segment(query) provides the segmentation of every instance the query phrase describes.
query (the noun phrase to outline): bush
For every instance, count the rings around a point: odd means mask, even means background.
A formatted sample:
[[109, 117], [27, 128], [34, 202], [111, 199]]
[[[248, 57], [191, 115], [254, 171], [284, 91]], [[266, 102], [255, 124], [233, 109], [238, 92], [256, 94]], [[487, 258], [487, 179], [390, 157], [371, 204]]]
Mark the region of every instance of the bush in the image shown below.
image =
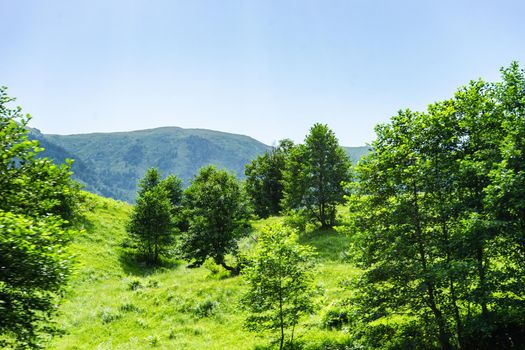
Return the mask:
[[196, 304], [193, 309], [193, 312], [196, 317], [201, 318], [208, 317], [214, 314], [217, 310], [220, 304], [218, 301], [214, 300], [207, 299], [203, 301]]

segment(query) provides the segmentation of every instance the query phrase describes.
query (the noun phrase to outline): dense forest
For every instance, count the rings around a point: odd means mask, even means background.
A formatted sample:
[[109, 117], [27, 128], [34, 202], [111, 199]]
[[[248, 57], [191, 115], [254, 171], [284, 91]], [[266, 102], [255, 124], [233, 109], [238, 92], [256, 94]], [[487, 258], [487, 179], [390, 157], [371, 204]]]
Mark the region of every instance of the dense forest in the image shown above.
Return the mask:
[[[159, 164], [145, 169], [137, 183], [134, 205], [85, 192], [72, 178], [71, 161], [59, 166], [39, 155], [43, 151], [28, 129], [29, 119], [7, 94], [7, 88], [0, 88], [0, 270], [0, 346], [7, 349], [149, 349], [401, 349], [525, 349], [525, 71], [515, 62], [501, 70], [501, 82], [476, 81], [458, 89], [450, 99], [433, 103], [424, 111], [401, 110], [387, 122], [376, 127], [376, 138], [355, 165], [328, 125], [315, 123], [300, 145], [286, 139], [256, 154], [243, 165], [242, 179], [237, 169], [227, 170], [211, 163], [196, 169], [188, 181]], [[132, 150], [130, 158], [140, 156]]]

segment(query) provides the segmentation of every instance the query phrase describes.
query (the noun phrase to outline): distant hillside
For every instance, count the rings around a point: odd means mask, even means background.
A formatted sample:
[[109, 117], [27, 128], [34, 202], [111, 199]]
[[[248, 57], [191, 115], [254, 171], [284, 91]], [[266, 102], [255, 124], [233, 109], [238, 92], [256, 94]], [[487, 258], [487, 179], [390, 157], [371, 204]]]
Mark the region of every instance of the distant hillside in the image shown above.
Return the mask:
[[359, 147], [343, 147], [351, 161], [355, 164], [358, 161], [365, 155], [369, 153], [371, 151], [371, 147], [367, 146], [363, 146]]
[[[52, 159], [58, 163], [63, 163], [67, 158], [74, 159], [73, 170], [75, 179], [84, 184], [86, 190], [100, 195], [130, 202], [134, 202], [137, 182], [150, 167], [157, 167], [164, 175], [175, 174], [182, 178], [186, 183], [195, 175], [200, 167], [210, 164], [233, 171], [242, 179], [244, 175], [244, 166], [258, 155], [271, 148], [251, 137], [203, 129], [184, 129], [176, 127], [164, 127], [160, 128], [127, 132], [98, 133], [71, 135], [53, 135], [43, 134], [34, 128], [30, 130], [31, 137], [40, 141], [40, 145], [45, 149], [42, 156]], [[345, 147], [345, 151], [354, 164], [364, 154], [368, 153], [369, 147]]]
[[73, 170], [77, 179], [86, 185], [86, 190], [106, 196], [130, 202], [134, 200], [137, 182], [149, 167], [158, 167], [163, 174], [176, 174], [187, 183], [201, 166], [211, 164], [234, 171], [241, 178], [244, 173], [244, 165], [270, 147], [250, 137], [202, 129], [185, 129], [174, 127], [166, 127], [154, 129], [126, 132], [102, 133], [71, 135], [48, 135], [32, 130], [33, 137], [39, 139], [44, 150], [42, 155], [61, 163], [67, 158], [75, 159]]

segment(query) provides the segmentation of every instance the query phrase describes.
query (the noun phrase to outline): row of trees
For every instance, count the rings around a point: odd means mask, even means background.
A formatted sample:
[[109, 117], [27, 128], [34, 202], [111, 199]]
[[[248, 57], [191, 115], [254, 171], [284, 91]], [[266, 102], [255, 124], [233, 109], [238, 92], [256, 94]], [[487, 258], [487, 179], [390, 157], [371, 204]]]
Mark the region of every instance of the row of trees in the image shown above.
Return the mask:
[[378, 126], [372, 154], [356, 166], [349, 202], [353, 219], [354, 246], [352, 250], [355, 260], [364, 271], [357, 283], [358, 293], [353, 301], [357, 307], [355, 324], [361, 331], [362, 339], [369, 348], [389, 343], [398, 348], [485, 349], [518, 348], [525, 343], [525, 199], [525, 77], [516, 62], [502, 71], [502, 83], [473, 82], [458, 91], [452, 99], [430, 105], [426, 112], [400, 111], [389, 123]]
[[47, 159], [36, 158], [37, 154], [42, 151], [37, 142], [28, 140], [27, 124], [30, 119], [29, 115], [23, 115], [20, 107], [10, 107], [15, 98], [8, 97], [6, 87], [0, 87], [0, 316], [0, 348], [34, 349], [42, 346], [42, 337], [56, 332], [52, 319], [69, 273], [69, 255], [63, 250], [74, 231], [72, 227], [78, 219], [80, 197], [77, 184], [71, 180], [70, 163], [62, 166], [57, 166]]
[[203, 167], [184, 191], [181, 180], [172, 174], [162, 181], [157, 169], [149, 169], [144, 178], [140, 181], [137, 200], [128, 228], [141, 254], [151, 263], [158, 264], [160, 255], [172, 247], [178, 236], [177, 249], [180, 257], [192, 262], [190, 266], [201, 266], [208, 257], [231, 272], [238, 273], [238, 267], [227, 265], [225, 256], [237, 254], [237, 241], [248, 233], [248, 221], [254, 212], [261, 217], [278, 214], [283, 210], [293, 210], [317, 222], [323, 227], [331, 227], [335, 222], [336, 206], [344, 201], [344, 181], [348, 181], [350, 165], [346, 154], [338, 144], [333, 132], [325, 125], [316, 124], [311, 129], [303, 145], [295, 145], [289, 140], [281, 140], [278, 147], [262, 155], [246, 166], [247, 179], [243, 185], [234, 175], [211, 166]]
[[248, 201], [240, 183], [233, 174], [212, 166], [208, 166], [200, 169], [190, 186], [183, 190], [182, 181], [172, 174], [162, 181], [156, 168], [149, 169], [139, 184], [138, 197], [127, 228], [141, 256], [150, 264], [158, 264], [161, 256], [176, 250], [179, 257], [191, 261], [190, 267], [199, 267], [208, 258], [212, 258], [216, 263], [235, 273], [235, 268], [226, 263], [226, 255], [237, 251], [237, 240], [244, 231], [245, 224], [250, 217]]

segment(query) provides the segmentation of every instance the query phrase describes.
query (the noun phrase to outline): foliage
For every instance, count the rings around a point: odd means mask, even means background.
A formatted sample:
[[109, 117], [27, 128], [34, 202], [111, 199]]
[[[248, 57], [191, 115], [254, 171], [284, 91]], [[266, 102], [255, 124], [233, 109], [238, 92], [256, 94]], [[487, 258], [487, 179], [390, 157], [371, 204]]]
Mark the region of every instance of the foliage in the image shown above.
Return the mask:
[[345, 152], [339, 145], [334, 133], [325, 125], [315, 124], [310, 130], [303, 145], [299, 145], [291, 150], [284, 176], [284, 196], [283, 203], [285, 208], [296, 210], [304, 209], [308, 217], [316, 219], [324, 229], [335, 225], [336, 211], [336, 206], [344, 201], [345, 192], [343, 183], [349, 181], [350, 162]]
[[148, 168], [143, 178], [138, 182], [138, 186], [137, 197], [143, 196], [146, 192], [150, 191], [160, 184], [161, 180], [161, 176], [157, 168]]
[[292, 328], [288, 343], [292, 346], [294, 338], [294, 330], [299, 322], [301, 316], [313, 312], [314, 308], [313, 298], [316, 293], [312, 283], [313, 279], [313, 255], [312, 250], [297, 243], [297, 237], [294, 231], [280, 225], [276, 225], [263, 230], [258, 237], [258, 243], [255, 251], [248, 261], [246, 267], [243, 271], [244, 277], [250, 287], [242, 299], [242, 304], [250, 313], [246, 320], [246, 327], [252, 331], [265, 330], [274, 330], [280, 333], [279, 342], [281, 350], [285, 343], [285, 330]]
[[55, 328], [51, 325], [52, 317], [55, 312], [58, 299], [68, 275], [69, 256], [63, 252], [63, 247], [69, 238], [69, 233], [62, 228], [63, 222], [55, 218], [34, 219], [23, 215], [0, 211], [0, 265], [2, 269], [2, 275], [0, 283], [0, 312], [2, 316], [0, 339], [0, 346], [7, 347], [14, 342], [18, 348], [34, 348], [39, 346], [41, 335], [54, 332]]
[[172, 201], [173, 197], [172, 193], [168, 192], [168, 185], [170, 190], [177, 190], [176, 184], [180, 183], [174, 182], [175, 178], [170, 177], [168, 182], [161, 181], [157, 169], [151, 168], [146, 174], [139, 184], [139, 195], [128, 225], [127, 230], [131, 237], [137, 244], [139, 252], [149, 263], [158, 264], [160, 255], [165, 255], [168, 248], [175, 242], [174, 222], [172, 216], [174, 209]]
[[291, 150], [294, 146], [291, 140], [286, 139], [280, 141], [278, 147], [266, 152], [255, 159], [245, 167], [245, 173], [246, 177], [245, 184], [246, 190], [252, 202], [256, 214], [261, 218], [265, 218], [271, 215], [277, 215], [281, 210], [281, 203], [283, 196], [283, 174], [288, 156]]
[[181, 250], [183, 257], [188, 260], [193, 260], [192, 266], [201, 266], [208, 257], [212, 258], [215, 262], [230, 271], [235, 273], [236, 269], [226, 264], [225, 258], [227, 254], [235, 254], [237, 250], [237, 240], [246, 234], [246, 227], [247, 221], [250, 217], [250, 211], [246, 196], [240, 183], [235, 176], [224, 170], [219, 170], [213, 166], [208, 166], [201, 169], [184, 193], [184, 215], [188, 223], [188, 230], [182, 235]]
[[15, 100], [8, 96], [5, 87], [0, 87], [0, 199], [0, 297], [0, 312], [2, 316], [0, 323], [0, 346], [5, 347], [10, 346], [20, 348], [36, 348], [42, 345], [41, 341], [44, 335], [54, 333], [55, 329], [50, 322], [55, 311], [68, 274], [68, 256], [62, 252], [70, 234], [67, 226], [74, 224], [79, 212], [78, 206], [79, 200], [78, 185], [70, 180], [70, 164], [58, 167], [48, 160], [35, 157], [39, 153], [38, 142], [29, 140], [26, 127], [30, 116], [23, 116], [20, 107], [10, 108], [8, 104]]
[[[523, 328], [510, 326], [520, 323], [523, 313], [523, 291], [521, 287], [523, 272], [516, 268], [519, 260], [511, 251], [519, 246], [517, 226], [503, 226], [496, 214], [500, 208], [493, 201], [501, 196], [500, 185], [492, 179], [502, 179], [501, 173], [506, 171], [505, 151], [509, 146], [510, 130], [520, 129], [516, 119], [520, 112], [506, 102], [509, 92], [524, 91], [511, 87], [510, 81], [521, 81], [518, 85], [523, 87], [523, 75], [513, 66], [512, 80], [507, 76], [501, 84], [490, 84], [480, 80], [460, 89], [452, 99], [431, 105], [424, 114], [401, 110], [390, 122], [376, 127], [377, 139], [373, 144], [373, 153], [358, 164], [349, 202], [353, 216], [354, 243], [353, 248], [359, 266], [365, 269], [357, 284], [355, 300], [365, 330], [375, 324], [384, 324], [401, 314], [387, 348], [404, 348], [395, 344], [408, 331], [419, 347], [449, 349], [511, 348], [524, 334]], [[508, 329], [504, 341], [499, 336], [503, 315], [507, 318]], [[421, 327], [419, 332], [412, 332], [414, 322]]]

